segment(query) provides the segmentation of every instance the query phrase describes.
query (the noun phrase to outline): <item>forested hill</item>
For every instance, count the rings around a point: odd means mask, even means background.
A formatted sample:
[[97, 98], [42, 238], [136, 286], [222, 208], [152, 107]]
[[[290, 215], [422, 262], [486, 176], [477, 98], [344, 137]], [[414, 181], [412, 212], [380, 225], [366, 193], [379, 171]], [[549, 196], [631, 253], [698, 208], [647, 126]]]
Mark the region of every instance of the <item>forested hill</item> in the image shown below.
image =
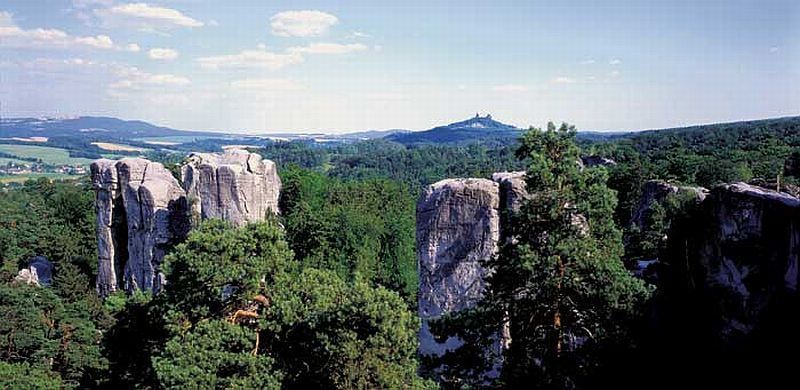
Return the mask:
[[15, 118], [5, 119], [0, 122], [0, 133], [4, 137], [56, 137], [83, 136], [87, 138], [95, 138], [99, 136], [106, 138], [124, 139], [150, 137], [185, 136], [219, 136], [223, 134], [204, 132], [178, 130], [166, 127], [154, 125], [143, 121], [133, 120], [125, 120], [109, 117], [87, 117], [82, 117], [61, 119], [57, 118]]
[[393, 134], [386, 137], [386, 139], [406, 145], [423, 144], [454, 144], [481, 141], [492, 141], [507, 142], [516, 140], [521, 134], [522, 129], [496, 121], [489, 115], [482, 117], [476, 114], [476, 117], [423, 131]]

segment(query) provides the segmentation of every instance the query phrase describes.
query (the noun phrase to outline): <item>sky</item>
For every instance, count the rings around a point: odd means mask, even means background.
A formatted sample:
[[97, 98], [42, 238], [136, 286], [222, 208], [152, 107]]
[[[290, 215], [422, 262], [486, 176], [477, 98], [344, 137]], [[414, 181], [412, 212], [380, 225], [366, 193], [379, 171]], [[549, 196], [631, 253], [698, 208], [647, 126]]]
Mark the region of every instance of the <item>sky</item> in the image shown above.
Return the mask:
[[800, 115], [800, 2], [795, 0], [587, 1], [416, 1], [153, 0], [146, 3], [111, 0], [0, 0], [0, 111], [3, 117], [66, 117], [88, 115], [137, 119], [180, 129], [252, 133], [321, 131], [331, 133], [391, 129], [425, 129], [486, 113], [503, 122], [523, 127], [566, 121], [583, 130], [606, 131], [637, 130], [783, 116]]

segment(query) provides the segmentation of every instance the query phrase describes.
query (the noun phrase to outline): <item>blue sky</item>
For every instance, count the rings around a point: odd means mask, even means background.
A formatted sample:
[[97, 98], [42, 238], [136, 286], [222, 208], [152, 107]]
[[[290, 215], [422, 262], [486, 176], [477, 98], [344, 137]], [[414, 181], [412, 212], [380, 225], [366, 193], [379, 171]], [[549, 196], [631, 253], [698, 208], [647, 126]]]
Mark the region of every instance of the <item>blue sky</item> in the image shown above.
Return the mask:
[[163, 0], [144, 3], [109, 0], [1, 0], [0, 5], [0, 97], [3, 117], [101, 115], [144, 120], [177, 128], [244, 132], [313, 131], [339, 132], [393, 128], [424, 129], [487, 111], [501, 121], [520, 126], [541, 126], [549, 120], [570, 122], [585, 130], [634, 130], [800, 114], [800, 1], [782, 1], [440, 1], [239, 1]]

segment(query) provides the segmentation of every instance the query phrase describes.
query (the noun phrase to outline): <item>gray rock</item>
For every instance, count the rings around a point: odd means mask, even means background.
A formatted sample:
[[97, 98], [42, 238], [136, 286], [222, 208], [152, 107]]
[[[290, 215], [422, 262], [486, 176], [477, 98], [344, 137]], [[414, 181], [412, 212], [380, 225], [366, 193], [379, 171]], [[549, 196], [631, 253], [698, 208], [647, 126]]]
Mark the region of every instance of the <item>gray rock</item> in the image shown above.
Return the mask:
[[699, 202], [703, 202], [709, 190], [702, 187], [679, 186], [660, 180], [650, 180], [643, 185], [642, 193], [638, 207], [634, 211], [630, 223], [642, 229], [647, 228], [646, 222], [654, 204], [657, 203], [663, 204], [670, 196], [683, 193], [690, 194]]
[[525, 171], [516, 171], [514, 172], [501, 172], [492, 174], [492, 180], [498, 183], [500, 191], [500, 206], [501, 210], [510, 210], [514, 212], [518, 211], [522, 201], [526, 197], [528, 193], [526, 189], [525, 176]]
[[674, 286], [688, 286], [692, 301], [707, 305], [704, 310], [718, 328], [711, 330], [725, 343], [736, 343], [762, 325], [761, 321], [774, 305], [786, 307], [786, 299], [791, 299], [790, 308], [800, 304], [797, 297], [800, 248], [800, 199], [788, 194], [741, 183], [735, 183], [714, 188], [703, 203], [701, 208], [684, 229], [674, 232], [669, 248], [669, 259], [678, 276]]
[[240, 225], [255, 221], [263, 220], [269, 213], [276, 214], [278, 210], [278, 202], [281, 184], [274, 162], [262, 159], [260, 155], [242, 150], [230, 149], [221, 154], [213, 153], [192, 153], [182, 168], [182, 180], [190, 201], [193, 213], [203, 219], [218, 218]]
[[122, 286], [127, 292], [137, 289], [158, 292], [165, 282], [159, 268], [168, 248], [185, 238], [190, 226], [188, 205], [185, 192], [171, 173], [160, 164], [139, 158], [126, 158], [118, 161], [104, 160], [95, 161], [91, 167], [93, 185], [97, 194], [96, 199], [98, 250], [98, 269], [97, 290], [103, 297], [118, 289], [118, 277], [122, 275]]
[[449, 313], [472, 307], [482, 296], [485, 285], [484, 279], [490, 272], [480, 263], [495, 255], [499, 238], [499, 188], [497, 183], [486, 179], [447, 179], [427, 187], [421, 195], [417, 204], [417, 247], [420, 277], [419, 312], [423, 322], [420, 332], [420, 352], [424, 355], [440, 355], [461, 345], [461, 341], [456, 337], [451, 337], [443, 343], [436, 343], [429, 329], [428, 321]]
[[599, 156], [582, 156], [580, 160], [581, 166], [590, 168], [600, 166], [608, 167], [617, 165], [616, 161], [612, 159]]
[[21, 283], [29, 285], [40, 286], [38, 276], [35, 269], [27, 268], [22, 268], [14, 278], [14, 283]]
[[15, 282], [38, 286], [42, 286], [47, 287], [51, 285], [54, 266], [45, 256], [34, 256], [28, 262], [27, 267], [20, 270], [14, 280]]
[[113, 221], [115, 205], [119, 207], [117, 214], [124, 214], [124, 206], [114, 204], [121, 202], [121, 197], [119, 193], [119, 185], [117, 175], [116, 160], [101, 159], [93, 162], [90, 167], [93, 186], [96, 196], [95, 204], [96, 222], [96, 230], [98, 250], [98, 274], [96, 284], [96, 289], [101, 296], [106, 296], [117, 290], [117, 263], [121, 261], [117, 257], [115, 241], [117, 230], [128, 230]]
[[170, 248], [184, 239], [191, 227], [193, 213], [200, 219], [221, 218], [238, 225], [264, 219], [269, 212], [277, 212], [280, 181], [274, 163], [242, 150], [230, 150], [222, 154], [196, 153], [191, 155], [182, 170], [182, 177], [186, 190], [163, 165], [139, 158], [128, 158], [117, 161], [104, 159], [97, 160], [91, 166], [93, 186], [96, 192], [96, 229], [98, 245], [98, 267], [97, 290], [100, 295], [106, 296], [120, 288], [130, 292], [136, 289], [158, 292], [165, 282], [159, 266]]
[[53, 263], [49, 261], [46, 257], [42, 256], [35, 256], [29, 260], [28, 264], [28, 268], [36, 273], [38, 279], [38, 283], [43, 286], [50, 286], [52, 282], [54, 267]]

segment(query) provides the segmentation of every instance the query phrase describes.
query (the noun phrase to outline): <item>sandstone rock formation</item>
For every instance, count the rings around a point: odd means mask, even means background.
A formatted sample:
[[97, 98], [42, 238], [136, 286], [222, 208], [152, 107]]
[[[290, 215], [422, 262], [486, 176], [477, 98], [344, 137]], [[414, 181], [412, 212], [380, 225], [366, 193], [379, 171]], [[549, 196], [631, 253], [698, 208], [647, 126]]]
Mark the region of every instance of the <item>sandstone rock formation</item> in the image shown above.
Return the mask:
[[126, 158], [118, 161], [105, 159], [96, 160], [91, 166], [93, 186], [96, 192], [96, 207], [98, 254], [97, 290], [103, 297], [121, 288], [129, 292], [135, 289], [159, 291], [164, 282], [160, 267], [167, 250], [184, 239], [191, 227], [192, 217], [225, 219], [237, 225], [264, 219], [269, 212], [276, 212], [281, 182], [273, 162], [242, 150], [228, 150], [221, 154], [207, 153], [193, 153], [182, 168], [182, 180], [185, 187], [161, 164], [138, 158]]
[[53, 263], [43, 256], [36, 256], [29, 259], [29, 260], [26, 268], [21, 269], [14, 280], [16, 282], [39, 286], [46, 286], [44, 287], [51, 286], [54, 267]]
[[188, 205], [185, 192], [171, 173], [160, 164], [139, 158], [126, 158], [118, 161], [103, 159], [95, 161], [91, 166], [92, 180], [96, 193], [96, 208], [98, 247], [98, 268], [97, 291], [104, 296], [117, 290], [121, 279], [123, 290], [130, 291], [136, 289], [159, 291], [163, 283], [163, 276], [160, 272], [160, 265], [169, 247], [184, 238], [190, 226]]
[[592, 168], [590, 167], [603, 166], [615, 166], [618, 164], [612, 159], [599, 156], [581, 156], [580, 162], [582, 166]]
[[642, 193], [638, 207], [634, 210], [630, 223], [642, 229], [646, 228], [646, 224], [647, 218], [652, 209], [654, 203], [663, 203], [669, 196], [679, 194], [688, 194], [694, 197], [698, 202], [702, 202], [709, 191], [702, 187], [679, 186], [660, 180], [651, 180], [646, 182], [642, 189]]
[[281, 184], [274, 162], [262, 159], [260, 155], [237, 149], [230, 149], [221, 154], [213, 153], [194, 153], [190, 155], [187, 162], [182, 168], [182, 182], [192, 205], [192, 211], [202, 219], [219, 218], [227, 220], [237, 225], [242, 225], [250, 222], [262, 220], [270, 213], [278, 213], [278, 201]]
[[497, 251], [500, 227], [499, 209], [500, 203], [498, 183], [485, 179], [447, 179], [428, 186], [421, 195], [417, 205], [417, 246], [420, 277], [419, 310], [423, 323], [420, 332], [420, 352], [424, 355], [440, 355], [448, 350], [457, 348], [462, 342], [453, 336], [441, 344], [434, 340], [428, 327], [428, 321], [444, 314], [472, 307], [480, 298], [485, 287], [484, 279], [489, 271], [481, 265], [481, 261], [491, 258]]
[[492, 176], [492, 180], [498, 183], [500, 191], [501, 210], [507, 210], [518, 211], [522, 200], [527, 194], [524, 171], [516, 171], [514, 172], [504, 172], [494, 173]]
[[686, 296], [688, 302], [699, 306], [698, 312], [707, 317], [712, 327], [707, 333], [727, 344], [737, 344], [758, 329], [762, 335], [771, 333], [770, 329], [778, 324], [788, 325], [786, 314], [797, 318], [796, 309], [800, 303], [798, 295], [800, 244], [800, 199], [788, 194], [741, 183], [737, 183], [714, 188], [703, 203], [701, 209], [683, 226], [677, 227], [672, 234], [669, 250], [673, 279], [668, 287], [674, 296]]

